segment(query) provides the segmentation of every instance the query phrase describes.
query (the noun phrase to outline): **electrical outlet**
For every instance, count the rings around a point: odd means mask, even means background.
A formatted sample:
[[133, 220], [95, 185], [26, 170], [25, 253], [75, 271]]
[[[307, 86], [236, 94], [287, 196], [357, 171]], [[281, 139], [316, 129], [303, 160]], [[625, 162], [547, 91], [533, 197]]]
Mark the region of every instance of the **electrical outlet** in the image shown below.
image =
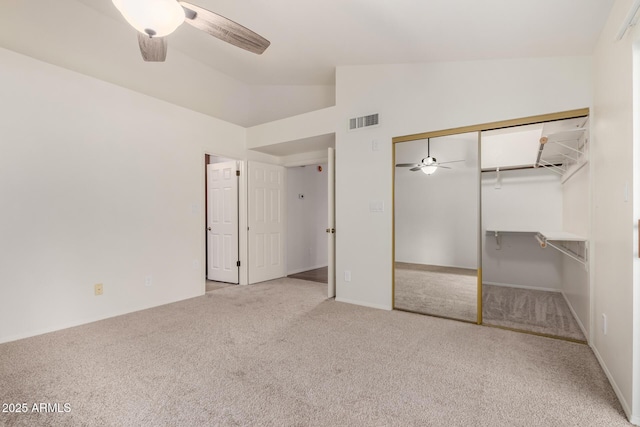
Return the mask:
[[94, 285], [94, 292], [96, 296], [103, 295], [103, 284], [99, 283]]
[[351, 272], [350, 270], [346, 270], [344, 273], [344, 278], [345, 282], [351, 282]]
[[199, 260], [195, 259], [193, 260], [192, 261], [192, 267], [194, 270], [198, 270], [200, 265]]
[[602, 316], [602, 331], [604, 335], [607, 335], [607, 328], [608, 330], [607, 322], [607, 318], [606, 314], [603, 313]]
[[145, 286], [149, 287], [152, 286], [152, 277], [153, 276], [149, 275], [145, 277]]

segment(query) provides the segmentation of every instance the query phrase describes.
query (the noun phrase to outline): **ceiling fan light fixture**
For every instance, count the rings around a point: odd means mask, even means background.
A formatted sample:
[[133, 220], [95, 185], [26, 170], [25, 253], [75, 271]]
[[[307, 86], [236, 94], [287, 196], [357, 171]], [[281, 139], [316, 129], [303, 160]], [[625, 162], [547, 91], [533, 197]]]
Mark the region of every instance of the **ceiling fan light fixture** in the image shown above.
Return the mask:
[[185, 16], [183, 7], [175, 0], [112, 0], [113, 3], [127, 21], [138, 31], [151, 37], [163, 37], [169, 35], [179, 26], [184, 22]]
[[424, 174], [431, 175], [437, 171], [438, 166], [436, 165], [428, 165], [421, 168], [421, 170]]

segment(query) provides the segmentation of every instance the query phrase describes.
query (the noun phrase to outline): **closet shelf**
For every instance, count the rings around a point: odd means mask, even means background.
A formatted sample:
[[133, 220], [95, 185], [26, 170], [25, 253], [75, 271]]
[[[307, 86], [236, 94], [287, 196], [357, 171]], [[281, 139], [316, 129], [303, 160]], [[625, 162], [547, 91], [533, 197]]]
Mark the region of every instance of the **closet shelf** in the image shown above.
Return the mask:
[[562, 183], [565, 182], [586, 164], [588, 163], [588, 147], [589, 143], [588, 128], [588, 117], [586, 118], [569, 120], [560, 127], [555, 123], [546, 124], [543, 128], [538, 150], [537, 157], [534, 167], [536, 168], [540, 167], [548, 169], [562, 176]]
[[525, 227], [521, 228], [517, 227], [505, 228], [492, 227], [485, 230], [487, 234], [505, 234], [528, 233], [538, 233], [540, 230]]
[[[559, 231], [561, 232], [539, 232], [534, 236], [542, 248], [549, 246], [555, 249], [574, 260], [588, 267], [588, 241], [586, 237], [581, 236], [566, 232]], [[573, 246], [572, 247], [568, 247], [567, 243]]]
[[525, 227], [521, 228], [506, 228], [491, 227], [485, 231], [488, 234], [494, 235], [496, 240], [496, 250], [501, 250], [501, 234], [533, 234], [535, 238], [542, 248], [551, 247], [582, 264], [586, 267], [588, 266], [588, 241], [587, 237], [563, 231], [540, 231]]
[[584, 242], [588, 240], [586, 237], [567, 232], [561, 231], [544, 232], [540, 231], [539, 233], [545, 240], [550, 241], [548, 240], [555, 241], [567, 241], [580, 242]]

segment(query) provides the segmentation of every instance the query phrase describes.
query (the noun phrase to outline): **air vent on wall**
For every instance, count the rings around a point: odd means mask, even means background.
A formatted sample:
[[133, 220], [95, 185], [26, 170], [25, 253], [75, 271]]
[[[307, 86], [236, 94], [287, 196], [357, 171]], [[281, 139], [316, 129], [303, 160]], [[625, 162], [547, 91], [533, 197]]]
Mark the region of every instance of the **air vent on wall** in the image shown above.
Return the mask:
[[379, 113], [349, 119], [349, 130], [355, 130], [367, 127], [375, 126], [379, 125]]

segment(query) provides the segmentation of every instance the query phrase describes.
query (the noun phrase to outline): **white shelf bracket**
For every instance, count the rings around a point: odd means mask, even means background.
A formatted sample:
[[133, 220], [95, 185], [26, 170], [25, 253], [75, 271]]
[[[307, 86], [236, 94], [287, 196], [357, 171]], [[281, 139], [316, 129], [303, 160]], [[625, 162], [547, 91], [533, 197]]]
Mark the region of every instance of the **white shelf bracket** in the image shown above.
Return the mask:
[[583, 254], [579, 254], [578, 252], [571, 249], [566, 246], [555, 241], [549, 241], [545, 236], [540, 233], [538, 233], [534, 236], [542, 248], [544, 248], [547, 246], [551, 247], [557, 250], [572, 259], [582, 264], [586, 268], [588, 268], [588, 253], [587, 242], [573, 242], [578, 246], [582, 243], [583, 247]]

